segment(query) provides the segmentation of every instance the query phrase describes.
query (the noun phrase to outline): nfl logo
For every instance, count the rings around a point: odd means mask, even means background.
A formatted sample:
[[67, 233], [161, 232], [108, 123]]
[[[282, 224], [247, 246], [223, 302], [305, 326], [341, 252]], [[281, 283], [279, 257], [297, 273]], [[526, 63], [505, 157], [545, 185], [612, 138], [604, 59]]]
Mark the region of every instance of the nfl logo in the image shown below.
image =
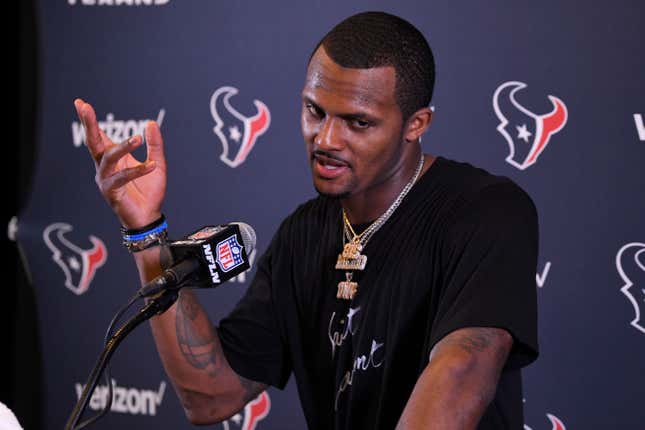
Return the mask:
[[244, 260], [242, 256], [242, 248], [238, 242], [237, 237], [234, 235], [217, 244], [217, 262], [223, 271], [227, 272], [243, 264]]

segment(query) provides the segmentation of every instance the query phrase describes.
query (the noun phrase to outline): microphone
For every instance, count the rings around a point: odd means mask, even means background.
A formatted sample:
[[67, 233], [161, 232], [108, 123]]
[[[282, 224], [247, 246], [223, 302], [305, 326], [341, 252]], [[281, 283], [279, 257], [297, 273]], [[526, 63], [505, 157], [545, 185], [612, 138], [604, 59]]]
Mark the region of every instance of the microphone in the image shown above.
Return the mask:
[[234, 222], [217, 226], [206, 226], [190, 234], [185, 239], [168, 242], [173, 259], [176, 263], [140, 289], [137, 294], [141, 297], [148, 297], [156, 294], [164, 290], [182, 288], [187, 282], [190, 287], [209, 288], [215, 287], [245, 271], [250, 268], [248, 256], [256, 246], [256, 234], [252, 227], [242, 222]]

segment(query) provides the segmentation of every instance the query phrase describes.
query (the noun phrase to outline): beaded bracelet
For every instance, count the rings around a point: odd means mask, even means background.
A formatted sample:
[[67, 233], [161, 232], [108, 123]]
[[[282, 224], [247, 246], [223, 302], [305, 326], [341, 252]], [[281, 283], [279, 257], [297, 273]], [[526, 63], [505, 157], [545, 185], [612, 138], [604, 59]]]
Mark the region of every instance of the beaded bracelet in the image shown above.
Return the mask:
[[123, 238], [123, 245], [127, 248], [129, 252], [137, 252], [158, 245], [163, 244], [167, 242], [167, 228], [168, 226], [164, 215], [162, 214], [160, 218], [153, 222], [139, 229], [126, 229], [125, 227], [121, 227], [121, 231]]

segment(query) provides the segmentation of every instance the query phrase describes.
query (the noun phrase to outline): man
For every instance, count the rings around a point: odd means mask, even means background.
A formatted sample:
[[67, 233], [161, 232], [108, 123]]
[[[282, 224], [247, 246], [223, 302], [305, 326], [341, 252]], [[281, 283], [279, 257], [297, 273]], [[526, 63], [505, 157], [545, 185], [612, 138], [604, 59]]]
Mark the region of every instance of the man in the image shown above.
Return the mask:
[[[522, 428], [520, 368], [537, 357], [535, 279], [537, 247], [537, 219], [532, 201], [513, 182], [467, 165], [422, 153], [419, 141], [433, 118], [429, 105], [434, 81], [434, 62], [428, 43], [412, 25], [393, 15], [373, 12], [354, 15], [333, 28], [321, 41], [310, 58], [302, 96], [302, 128], [311, 165], [314, 185], [320, 196], [300, 206], [280, 227], [258, 265], [257, 274], [243, 299], [216, 330], [191, 292], [183, 289], [177, 304], [150, 323], [160, 357], [192, 423], [218, 422], [234, 414], [269, 385], [283, 387], [293, 372], [308, 425], [312, 429], [491, 429]], [[141, 164], [129, 154], [143, 142], [139, 135], [118, 146], [99, 130], [92, 107], [79, 99], [74, 104], [88, 134], [88, 147], [97, 167], [96, 183], [128, 233], [158, 232], [166, 181], [166, 165], [159, 128], [152, 122], [146, 129], [148, 159]], [[133, 244], [131, 248], [143, 283], [160, 274], [166, 249], [156, 241]]]

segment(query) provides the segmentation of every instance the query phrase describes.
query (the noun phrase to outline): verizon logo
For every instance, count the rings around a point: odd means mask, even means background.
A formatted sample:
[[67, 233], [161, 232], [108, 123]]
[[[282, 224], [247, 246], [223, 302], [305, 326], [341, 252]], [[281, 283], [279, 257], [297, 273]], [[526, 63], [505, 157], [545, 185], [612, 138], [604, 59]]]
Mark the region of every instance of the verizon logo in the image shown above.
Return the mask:
[[[115, 143], [120, 143], [135, 135], [144, 135], [145, 128], [147, 123], [151, 119], [143, 119], [137, 120], [133, 119], [125, 120], [115, 120], [114, 113], [107, 113], [105, 121], [98, 121], [99, 128]], [[79, 147], [86, 144], [86, 134], [83, 125], [77, 121], [73, 121], [71, 127], [74, 147]], [[160, 128], [165, 115], [165, 109], [161, 109], [158, 114], [156, 121]]]
[[[164, 396], [166, 385], [166, 381], [161, 381], [158, 390], [132, 388], [117, 385], [116, 380], [112, 379], [111, 381], [113, 388], [113, 400], [111, 408], [113, 412], [135, 415], [142, 415], [155, 416], [157, 413], [157, 407], [161, 405]], [[89, 408], [96, 410], [101, 410], [106, 406], [108, 398], [108, 385], [97, 385], [90, 399]], [[77, 397], [79, 400], [85, 386], [76, 382], [75, 387]]]

